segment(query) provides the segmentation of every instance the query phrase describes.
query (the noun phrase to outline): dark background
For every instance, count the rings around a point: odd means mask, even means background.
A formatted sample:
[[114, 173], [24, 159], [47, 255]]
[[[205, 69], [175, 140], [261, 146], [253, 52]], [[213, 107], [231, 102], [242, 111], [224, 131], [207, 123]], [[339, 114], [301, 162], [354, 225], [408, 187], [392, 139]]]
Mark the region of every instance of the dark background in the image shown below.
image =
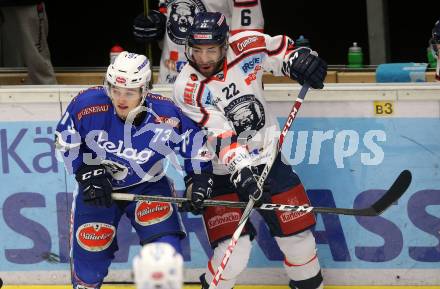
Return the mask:
[[[54, 67], [71, 66], [107, 66], [109, 62], [109, 49], [118, 42], [125, 50], [141, 53], [145, 52], [145, 46], [135, 42], [131, 33], [132, 19], [144, 10], [142, 0], [108, 1], [79, 0], [74, 1], [46, 0], [46, 5], [49, 21], [49, 42]], [[365, 63], [369, 64], [366, 0], [317, 1], [309, 0], [261, 0], [265, 21], [265, 32], [271, 35], [285, 34], [295, 39], [302, 34], [309, 39], [313, 48], [330, 64], [346, 64], [347, 49], [356, 41], [363, 48]], [[440, 18], [440, 1], [389, 1], [387, 3], [387, 13], [389, 26], [390, 56], [391, 62], [426, 62], [426, 50], [431, 31], [436, 20]], [[156, 44], [154, 45], [153, 57], [156, 66], [161, 55]], [[150, 0], [150, 8], [154, 7], [155, 0]]]

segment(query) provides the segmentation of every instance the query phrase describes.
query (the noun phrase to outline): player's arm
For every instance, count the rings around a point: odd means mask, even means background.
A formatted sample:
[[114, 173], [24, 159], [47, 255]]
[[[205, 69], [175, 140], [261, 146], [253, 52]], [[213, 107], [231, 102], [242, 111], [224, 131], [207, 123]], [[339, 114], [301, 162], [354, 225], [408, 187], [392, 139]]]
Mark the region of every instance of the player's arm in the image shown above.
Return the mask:
[[192, 201], [181, 206], [186, 210], [190, 211], [195, 214], [200, 214], [203, 210], [203, 201], [210, 198], [212, 190], [213, 184], [212, 165], [211, 161], [212, 157], [207, 147], [207, 140], [206, 133], [191, 119], [185, 115], [179, 109], [180, 127], [180, 135], [182, 139], [179, 151], [184, 160], [184, 164], [186, 173], [184, 180], [186, 188], [186, 197]]
[[323, 88], [324, 84], [323, 83], [327, 73], [327, 63], [319, 57], [317, 53], [306, 47], [297, 47], [292, 39], [287, 36], [281, 35], [272, 37], [266, 34], [262, 34], [266, 45], [267, 51], [267, 56], [263, 63], [263, 66], [266, 71], [272, 71], [274, 75], [282, 76], [283, 75], [299, 82], [302, 86], [306, 81], [312, 88], [319, 89]]
[[84, 162], [85, 154], [83, 141], [86, 137], [85, 132], [77, 118], [80, 109], [79, 101], [72, 101], [61, 119], [57, 125], [55, 136], [55, 147], [58, 155], [62, 156], [66, 168], [69, 173], [74, 173], [84, 202], [92, 205], [109, 207], [112, 203], [111, 195], [112, 187], [109, 174], [102, 164], [89, 165]]
[[67, 171], [71, 174], [77, 171], [82, 164], [82, 157], [81, 159], [82, 151], [82, 138], [79, 132], [79, 128], [75, 118], [75, 109], [76, 103], [71, 102], [67, 108], [61, 119], [58, 123], [56, 127], [55, 136], [55, 147], [57, 156], [61, 157], [65, 165]]
[[[250, 155], [244, 143], [239, 143], [239, 137], [228, 119], [213, 103], [213, 96], [206, 86], [202, 83], [189, 81], [184, 83], [178, 80], [175, 84], [173, 94], [175, 101], [185, 114], [199, 125], [204, 127], [207, 132], [208, 141], [207, 141], [210, 151], [216, 154], [220, 163], [226, 166], [227, 170], [231, 175], [231, 180], [238, 189], [239, 193], [247, 197], [250, 195], [260, 198], [260, 194], [255, 181], [254, 172]], [[191, 94], [188, 88], [194, 89]]]
[[249, 30], [263, 32], [264, 28], [264, 20], [262, 11], [261, 6], [261, 0], [228, 0], [231, 2], [229, 4], [232, 9], [232, 14], [230, 26], [230, 30], [231, 36], [242, 31]]

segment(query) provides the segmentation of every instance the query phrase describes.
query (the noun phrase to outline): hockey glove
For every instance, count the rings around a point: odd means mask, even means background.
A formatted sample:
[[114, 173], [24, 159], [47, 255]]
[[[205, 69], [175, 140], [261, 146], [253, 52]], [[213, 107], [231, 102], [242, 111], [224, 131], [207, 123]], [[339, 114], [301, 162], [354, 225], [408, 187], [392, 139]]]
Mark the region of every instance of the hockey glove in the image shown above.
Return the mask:
[[133, 34], [136, 40], [140, 42], [151, 42], [163, 39], [166, 27], [166, 16], [160, 12], [155, 10], [151, 10], [146, 18], [143, 14], [139, 14], [134, 20], [133, 25]]
[[302, 85], [306, 82], [313, 88], [318, 89], [322, 89], [324, 86], [323, 82], [327, 74], [327, 65], [325, 61], [320, 58], [310, 48], [302, 47], [295, 50], [290, 56], [289, 60], [283, 63], [283, 70], [284, 74], [294, 80], [296, 80]]
[[208, 173], [203, 173], [199, 174], [191, 174], [187, 175], [184, 179], [186, 187], [186, 197], [192, 201], [182, 204], [181, 210], [185, 211], [189, 211], [196, 215], [202, 213], [204, 209], [203, 205], [203, 201], [210, 198], [212, 193], [213, 181], [212, 175]]
[[249, 198], [253, 198], [257, 202], [261, 198], [262, 194], [261, 190], [258, 187], [256, 179], [257, 175], [253, 174], [259, 171], [254, 167], [245, 167], [239, 171], [234, 173], [231, 177], [231, 181], [237, 189], [240, 199], [245, 201], [249, 200]]
[[77, 171], [76, 175], [76, 179], [79, 184], [79, 191], [82, 192], [82, 195], [84, 203], [87, 204], [99, 207], [111, 207], [113, 202], [111, 196], [112, 190], [112, 186], [110, 180], [110, 175], [106, 170], [103, 165], [95, 165], [93, 166], [84, 166]]

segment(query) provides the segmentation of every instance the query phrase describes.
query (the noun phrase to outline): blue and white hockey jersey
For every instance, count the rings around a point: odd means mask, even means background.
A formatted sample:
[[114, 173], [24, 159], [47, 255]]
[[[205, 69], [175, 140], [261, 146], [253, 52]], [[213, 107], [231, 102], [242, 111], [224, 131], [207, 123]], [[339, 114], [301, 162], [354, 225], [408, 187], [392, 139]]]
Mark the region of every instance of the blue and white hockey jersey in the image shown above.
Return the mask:
[[114, 190], [131, 187], [137, 184], [144, 183], [143, 190], [156, 182], [165, 183], [164, 160], [170, 161], [174, 166], [180, 166], [175, 153], [179, 152], [184, 160], [184, 171], [189, 172], [212, 171], [211, 164], [208, 160], [204, 144], [205, 138], [204, 132], [190, 119], [184, 115], [181, 111], [171, 100], [156, 94], [148, 94], [145, 101], [145, 117], [138, 123], [129, 120], [123, 121], [116, 115], [114, 107], [103, 87], [93, 87], [82, 92], [72, 100], [57, 126], [56, 133], [56, 148], [62, 154], [67, 170], [71, 173], [75, 173], [82, 165], [104, 165], [113, 177], [111, 181]]

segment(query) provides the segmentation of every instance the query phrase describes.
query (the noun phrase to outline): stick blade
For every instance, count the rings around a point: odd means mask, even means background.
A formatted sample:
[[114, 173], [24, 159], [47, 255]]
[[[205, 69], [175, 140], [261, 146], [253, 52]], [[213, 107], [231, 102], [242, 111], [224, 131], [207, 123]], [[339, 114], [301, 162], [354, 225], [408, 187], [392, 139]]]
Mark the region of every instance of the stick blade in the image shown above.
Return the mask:
[[411, 183], [412, 179], [412, 173], [408, 170], [403, 170], [394, 182], [390, 188], [383, 196], [370, 207], [368, 211], [370, 216], [377, 216], [382, 213], [402, 196], [408, 188]]

